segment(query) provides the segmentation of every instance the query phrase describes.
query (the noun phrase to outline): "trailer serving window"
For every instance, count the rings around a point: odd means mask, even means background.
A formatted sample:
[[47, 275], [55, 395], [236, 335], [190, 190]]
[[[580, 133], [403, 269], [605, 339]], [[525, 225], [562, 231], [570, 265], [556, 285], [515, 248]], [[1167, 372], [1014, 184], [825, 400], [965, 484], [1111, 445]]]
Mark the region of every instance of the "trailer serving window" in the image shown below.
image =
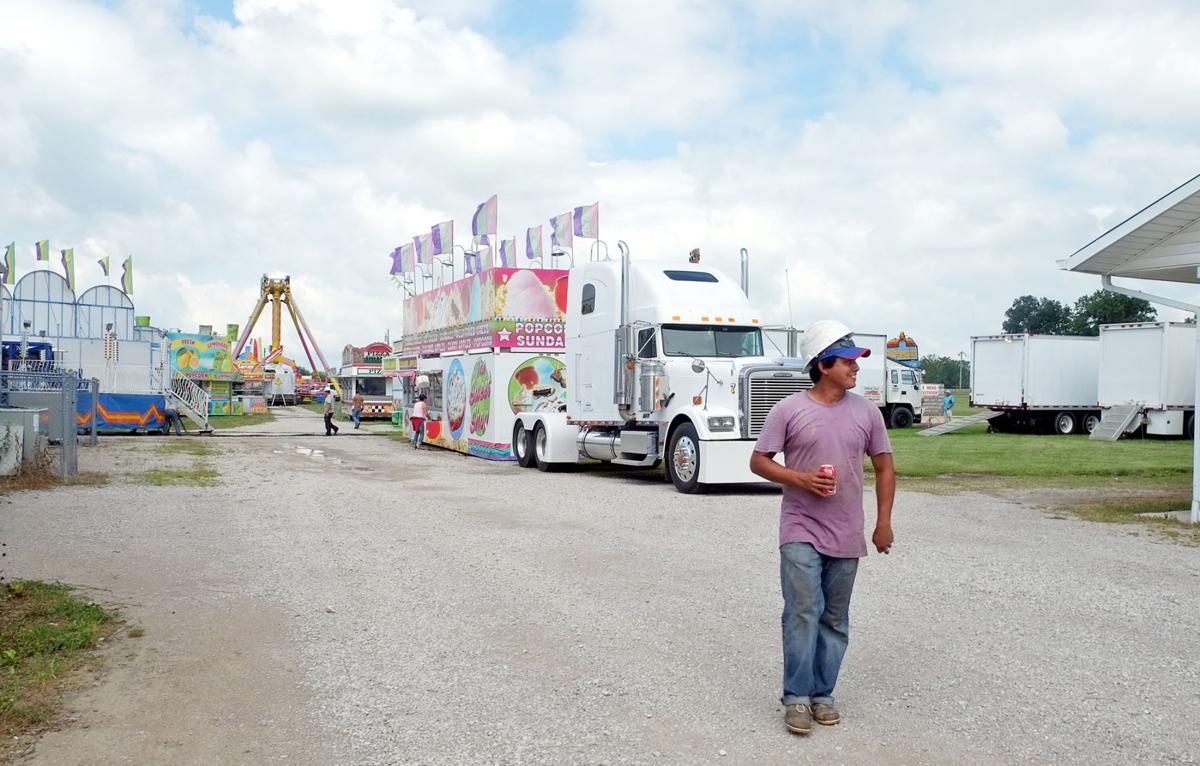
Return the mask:
[[359, 377], [355, 379], [356, 389], [356, 393], [361, 393], [365, 396], [370, 397], [385, 397], [387, 394], [386, 379], [381, 377]]
[[764, 353], [760, 328], [734, 327], [725, 327], [705, 325], [662, 325], [662, 342], [663, 354], [667, 356], [702, 357], [731, 357], [760, 356]]

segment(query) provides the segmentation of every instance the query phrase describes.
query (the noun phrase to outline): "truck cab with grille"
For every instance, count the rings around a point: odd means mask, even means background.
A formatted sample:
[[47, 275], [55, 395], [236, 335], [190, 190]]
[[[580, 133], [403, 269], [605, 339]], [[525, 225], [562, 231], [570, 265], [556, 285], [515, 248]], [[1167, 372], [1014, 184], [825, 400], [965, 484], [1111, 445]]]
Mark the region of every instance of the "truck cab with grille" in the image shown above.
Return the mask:
[[565, 326], [566, 412], [519, 414], [512, 443], [518, 462], [546, 470], [587, 458], [648, 469], [664, 461], [666, 474], [680, 492], [701, 492], [707, 485], [760, 482], [748, 469], [750, 454], [767, 413], [778, 400], [812, 385], [799, 367], [785, 365], [766, 354], [761, 318], [738, 283], [711, 267], [670, 261], [632, 261], [624, 247], [621, 260], [596, 260], [574, 266], [570, 275]]

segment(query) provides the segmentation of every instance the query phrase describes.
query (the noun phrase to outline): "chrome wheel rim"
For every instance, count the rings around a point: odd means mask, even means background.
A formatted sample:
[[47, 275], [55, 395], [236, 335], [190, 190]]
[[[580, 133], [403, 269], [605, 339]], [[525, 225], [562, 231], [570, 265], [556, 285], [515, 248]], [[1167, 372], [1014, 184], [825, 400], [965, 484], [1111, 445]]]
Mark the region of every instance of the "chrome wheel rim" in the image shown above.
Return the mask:
[[517, 427], [514, 437], [514, 450], [518, 458], [524, 458], [527, 451], [526, 432], [522, 425]]
[[1072, 419], [1069, 415], [1062, 415], [1057, 420], [1056, 425], [1057, 429], [1060, 434], [1070, 434], [1074, 429], [1074, 423]]
[[683, 482], [690, 482], [695, 475], [697, 464], [697, 450], [695, 444], [690, 438], [685, 437], [678, 440], [672, 455], [672, 459], [676, 476]]
[[540, 462], [545, 462], [546, 444], [546, 433], [544, 429], [536, 431], [535, 444], [536, 456]]
[[1085, 429], [1090, 435], [1100, 423], [1100, 418], [1094, 415], [1089, 415], [1085, 420]]

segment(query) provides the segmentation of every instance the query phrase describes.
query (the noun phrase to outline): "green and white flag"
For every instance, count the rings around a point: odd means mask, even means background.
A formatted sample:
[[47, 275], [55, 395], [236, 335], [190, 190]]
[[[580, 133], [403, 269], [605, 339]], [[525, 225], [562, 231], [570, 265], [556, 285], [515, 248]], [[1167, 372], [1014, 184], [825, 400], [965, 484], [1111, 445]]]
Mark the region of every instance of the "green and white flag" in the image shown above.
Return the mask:
[[50, 245], [49, 240], [41, 240], [36, 243], [36, 260], [39, 261], [49, 262], [50, 258]]
[[123, 272], [121, 280], [122, 284], [122, 290], [128, 295], [132, 295], [133, 291], [133, 271], [132, 256], [129, 256], [123, 263]]
[[106, 277], [110, 276], [110, 256], [105, 256], [97, 260], [97, 262], [100, 266], [102, 268], [103, 272]]
[[61, 250], [62, 263], [65, 277], [67, 281], [69, 289], [74, 291], [76, 287], [73, 248]]

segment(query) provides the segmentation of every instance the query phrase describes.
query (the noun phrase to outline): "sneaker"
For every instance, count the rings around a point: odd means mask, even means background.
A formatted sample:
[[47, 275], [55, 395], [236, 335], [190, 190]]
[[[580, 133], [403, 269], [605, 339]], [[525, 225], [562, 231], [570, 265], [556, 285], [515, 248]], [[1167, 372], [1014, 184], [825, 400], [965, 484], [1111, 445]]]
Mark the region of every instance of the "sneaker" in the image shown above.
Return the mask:
[[836, 707], [832, 703], [817, 702], [812, 704], [812, 718], [819, 724], [828, 726], [837, 725], [840, 721], [840, 715]]
[[811, 731], [812, 719], [812, 712], [808, 705], [801, 704], [786, 705], [784, 720], [786, 728], [793, 733], [803, 735], [808, 735]]

